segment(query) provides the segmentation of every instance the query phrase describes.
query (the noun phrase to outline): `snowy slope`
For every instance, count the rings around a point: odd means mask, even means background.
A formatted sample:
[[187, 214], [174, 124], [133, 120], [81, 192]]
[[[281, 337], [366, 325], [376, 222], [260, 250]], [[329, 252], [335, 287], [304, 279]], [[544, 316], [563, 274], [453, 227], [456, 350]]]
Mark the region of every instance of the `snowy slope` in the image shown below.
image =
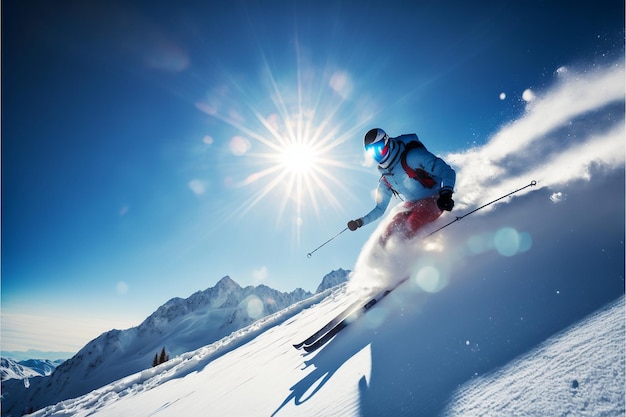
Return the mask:
[[[91, 341], [73, 357], [59, 366], [53, 374], [47, 377], [37, 377], [22, 381], [18, 380], [2, 381], [2, 416], [25, 410], [35, 410], [62, 400], [79, 396], [118, 379], [152, 366], [155, 355], [165, 348], [170, 357], [191, 351], [221, 339], [262, 317], [275, 313], [294, 303], [310, 298], [312, 294], [301, 289], [297, 289], [289, 293], [283, 293], [263, 285], [242, 288], [229, 277], [224, 277], [214, 287], [194, 293], [186, 299], [173, 298], [160, 307], [137, 327], [125, 330], [112, 330]], [[346, 282], [349, 271], [340, 270], [331, 272], [322, 282]]]
[[541, 346], [494, 373], [475, 379], [461, 388], [449, 407], [449, 416], [488, 415], [564, 415], [587, 416], [624, 416], [626, 412], [624, 403], [625, 355], [624, 297], [592, 315], [582, 323], [545, 342]]
[[[166, 364], [121, 379], [85, 395], [41, 410], [36, 416], [273, 416], [428, 416], [451, 415], [526, 416], [549, 415], [624, 416], [624, 205], [603, 205], [589, 199], [589, 195], [607, 195], [618, 187], [623, 190], [623, 173], [604, 183], [576, 182], [562, 189], [568, 200], [555, 206], [548, 190], [537, 190], [500, 207], [487, 216], [475, 216], [470, 223], [457, 224], [423, 247], [412, 248], [414, 257], [390, 247], [386, 261], [392, 270], [408, 258], [415, 266], [411, 279], [316, 353], [304, 354], [290, 345], [305, 338], [349, 303], [353, 284], [364, 271], [359, 263], [349, 285], [337, 288], [326, 298], [308, 299], [267, 317], [215, 343], [176, 357]], [[541, 225], [534, 221], [534, 214], [543, 216]], [[384, 265], [382, 257], [374, 265]]]
[[[290, 318], [291, 311], [282, 312], [260, 324], [247, 329], [232, 338], [184, 355], [162, 366], [128, 377], [74, 400], [69, 400], [36, 413], [35, 416], [195, 416], [208, 415], [233, 416], [360, 416], [436, 415], [440, 411], [429, 397], [416, 390], [412, 395], [405, 395], [420, 386], [406, 376], [421, 373], [408, 362], [400, 373], [392, 366], [394, 353], [403, 348], [393, 343], [374, 348], [385, 336], [374, 331], [376, 319], [371, 318], [349, 328], [334, 342], [332, 347], [304, 357], [289, 344], [312, 329], [311, 325], [302, 330], [297, 322], [310, 322], [313, 316], [328, 319], [339, 304], [342, 289], [322, 302]], [[535, 416], [540, 415], [621, 416], [624, 412], [624, 298], [620, 299], [600, 312], [547, 341], [503, 370], [482, 377], [462, 388], [444, 413], [450, 415], [497, 415]], [[412, 292], [407, 284], [402, 295], [391, 296], [375, 309], [376, 315], [388, 314], [387, 320], [411, 321], [421, 314], [415, 308], [407, 316], [385, 311], [394, 304], [405, 301], [406, 292]], [[431, 374], [426, 379], [435, 384], [441, 383], [441, 375]], [[255, 338], [250, 337], [260, 329], [256, 326], [269, 327]], [[251, 340], [237, 348], [243, 338]], [[419, 337], [409, 336], [414, 344]]]

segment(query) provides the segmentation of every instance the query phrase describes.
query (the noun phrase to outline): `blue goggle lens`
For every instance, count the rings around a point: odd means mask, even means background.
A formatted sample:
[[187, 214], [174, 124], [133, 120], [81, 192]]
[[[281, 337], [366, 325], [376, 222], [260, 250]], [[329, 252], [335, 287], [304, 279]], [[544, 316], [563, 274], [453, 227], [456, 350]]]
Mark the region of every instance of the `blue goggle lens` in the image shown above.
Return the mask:
[[371, 144], [367, 147], [367, 151], [373, 158], [375, 161], [379, 162], [386, 156], [389, 150], [389, 146], [385, 143], [386, 142], [382, 140]]

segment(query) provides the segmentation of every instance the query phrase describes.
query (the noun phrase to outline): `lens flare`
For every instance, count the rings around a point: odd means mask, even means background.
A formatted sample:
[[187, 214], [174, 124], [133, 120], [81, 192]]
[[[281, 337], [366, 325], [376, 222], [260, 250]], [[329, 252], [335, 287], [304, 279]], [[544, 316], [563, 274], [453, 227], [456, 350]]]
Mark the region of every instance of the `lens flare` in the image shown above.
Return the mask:
[[501, 255], [506, 256], [513, 256], [519, 251], [520, 243], [519, 235], [515, 229], [510, 227], [505, 227], [500, 229], [495, 233], [493, 241], [495, 248]]
[[264, 306], [262, 301], [258, 296], [251, 295], [244, 300], [245, 305], [248, 316], [253, 319], [259, 319], [263, 314], [264, 310]]
[[415, 277], [415, 281], [422, 290], [429, 293], [435, 293], [441, 291], [447, 284], [447, 279], [438, 269], [433, 266], [425, 266], [419, 269]]

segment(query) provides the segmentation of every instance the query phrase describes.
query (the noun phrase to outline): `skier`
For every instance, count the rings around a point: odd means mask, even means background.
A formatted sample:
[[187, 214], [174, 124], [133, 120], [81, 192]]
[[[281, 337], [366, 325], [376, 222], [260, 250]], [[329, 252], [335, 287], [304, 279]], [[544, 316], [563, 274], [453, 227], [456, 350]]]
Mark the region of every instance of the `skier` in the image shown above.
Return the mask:
[[353, 231], [376, 220], [384, 214], [394, 194], [405, 202], [400, 212], [394, 216], [380, 239], [383, 248], [390, 236], [396, 234], [405, 239], [412, 239], [427, 224], [439, 218], [444, 211], [451, 211], [454, 205], [452, 197], [456, 176], [455, 171], [445, 162], [428, 151], [415, 134], [407, 134], [391, 138], [383, 129], [375, 128], [367, 132], [364, 138], [364, 148], [378, 164], [378, 169], [381, 174], [376, 195], [376, 205], [369, 213], [362, 217], [348, 222], [348, 228]]

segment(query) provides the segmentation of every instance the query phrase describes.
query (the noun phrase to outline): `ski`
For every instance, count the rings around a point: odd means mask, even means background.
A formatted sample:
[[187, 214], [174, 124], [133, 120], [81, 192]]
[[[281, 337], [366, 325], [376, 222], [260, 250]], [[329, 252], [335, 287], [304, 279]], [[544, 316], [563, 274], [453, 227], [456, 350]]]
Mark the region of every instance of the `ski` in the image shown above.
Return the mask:
[[[330, 323], [311, 337], [306, 340], [310, 343], [304, 343], [300, 346], [307, 352], [312, 352], [318, 349], [329, 341], [343, 329], [363, 315], [382, 299], [403, 283], [409, 279], [406, 277], [391, 287], [381, 291], [371, 298], [363, 305], [354, 309], [342, 318], [337, 319], [342, 315], [330, 322], [335, 322], [335, 326], [329, 326]], [[321, 331], [325, 329], [327, 331]]]
[[360, 307], [363, 303], [367, 301], [371, 294], [366, 294], [368, 295], [362, 296], [355, 301], [348, 307], [339, 314], [325, 325], [302, 342], [294, 344], [293, 345], [296, 349], [300, 349], [304, 346], [311, 344], [330, 330], [352, 313], [356, 309]]

